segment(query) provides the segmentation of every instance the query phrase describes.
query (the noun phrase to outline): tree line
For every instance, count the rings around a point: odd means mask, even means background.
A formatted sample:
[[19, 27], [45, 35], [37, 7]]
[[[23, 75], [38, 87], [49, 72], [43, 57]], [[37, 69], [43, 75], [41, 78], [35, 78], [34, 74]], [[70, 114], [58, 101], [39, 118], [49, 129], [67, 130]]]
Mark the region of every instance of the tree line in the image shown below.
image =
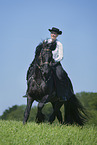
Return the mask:
[[[88, 117], [89, 115], [88, 124], [93, 124], [97, 125], [97, 93], [87, 92], [79, 92], [81, 93], [76, 93], [77, 98], [78, 98], [86, 109], [87, 111]], [[26, 106], [27, 105], [23, 105], [17, 106], [19, 105], [15, 105], [11, 107], [10, 107], [4, 111], [2, 116], [0, 116], [0, 119], [5, 120], [11, 120], [22, 121], [23, 119], [24, 113]], [[44, 107], [43, 110], [44, 115], [45, 113], [45, 120], [46, 122], [49, 118], [53, 110], [51, 103], [47, 103]], [[36, 117], [37, 110], [37, 106], [33, 106], [31, 110], [29, 120], [27, 121], [35, 121]], [[64, 106], [62, 106], [61, 109], [62, 114], [64, 114]], [[64, 115], [63, 116], [64, 118]]]

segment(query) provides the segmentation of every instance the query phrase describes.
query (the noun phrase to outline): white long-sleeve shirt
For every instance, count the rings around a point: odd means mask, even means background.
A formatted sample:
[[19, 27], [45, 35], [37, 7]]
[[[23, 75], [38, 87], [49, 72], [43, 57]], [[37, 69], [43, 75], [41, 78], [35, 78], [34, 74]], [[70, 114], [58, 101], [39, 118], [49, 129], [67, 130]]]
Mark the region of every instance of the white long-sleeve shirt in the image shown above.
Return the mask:
[[[62, 60], [63, 58], [63, 47], [62, 43], [57, 40], [56, 39], [57, 46], [56, 44], [56, 48], [53, 52], [52, 50], [53, 55], [53, 59], [57, 62]], [[52, 39], [47, 39], [48, 43], [51, 43], [52, 41]]]

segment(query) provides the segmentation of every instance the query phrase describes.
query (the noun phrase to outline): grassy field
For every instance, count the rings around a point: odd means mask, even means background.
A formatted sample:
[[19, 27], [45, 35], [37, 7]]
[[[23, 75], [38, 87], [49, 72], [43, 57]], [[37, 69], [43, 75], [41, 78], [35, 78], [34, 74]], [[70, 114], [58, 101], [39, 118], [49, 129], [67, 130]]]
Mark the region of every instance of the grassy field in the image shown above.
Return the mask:
[[58, 124], [54, 124], [50, 125], [46, 123], [40, 124], [39, 125], [33, 122], [29, 123], [28, 123], [25, 125], [22, 124], [22, 122], [14, 121], [4, 121], [0, 120], [0, 145], [97, 145], [97, 126], [90, 125], [86, 125], [82, 128], [77, 126], [67, 126]]

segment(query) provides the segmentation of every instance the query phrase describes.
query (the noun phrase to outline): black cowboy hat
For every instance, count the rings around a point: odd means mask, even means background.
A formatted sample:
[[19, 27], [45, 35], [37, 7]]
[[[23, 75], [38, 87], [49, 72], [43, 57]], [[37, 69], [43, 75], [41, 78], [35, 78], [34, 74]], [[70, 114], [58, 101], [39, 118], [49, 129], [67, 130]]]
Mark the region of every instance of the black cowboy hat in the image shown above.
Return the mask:
[[62, 30], [61, 32], [58, 28], [52, 27], [52, 29], [48, 29], [51, 33], [52, 31], [55, 32], [60, 35], [62, 34]]

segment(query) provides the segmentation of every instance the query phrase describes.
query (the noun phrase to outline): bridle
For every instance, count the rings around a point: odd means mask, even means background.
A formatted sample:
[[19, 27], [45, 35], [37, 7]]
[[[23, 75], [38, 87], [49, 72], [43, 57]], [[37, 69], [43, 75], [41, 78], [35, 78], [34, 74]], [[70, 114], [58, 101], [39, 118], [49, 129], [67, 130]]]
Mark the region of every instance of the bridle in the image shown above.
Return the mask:
[[[47, 65], [51, 66], [51, 61], [49, 62], [43, 62], [42, 59], [42, 55], [41, 51], [39, 56], [40, 62], [40, 66], [38, 63], [36, 64], [39, 69], [40, 69], [42, 76], [44, 82], [46, 83], [50, 80], [52, 75], [49, 76], [47, 80], [45, 79], [44, 74], [42, 68], [43, 65]], [[33, 82], [35, 82], [38, 88], [40, 88], [40, 86], [36, 81], [34, 78], [33, 74], [28, 80], [28, 84], [29, 82], [32, 78]], [[43, 48], [43, 50], [40, 50], [46, 52], [44, 51], [48, 52], [52, 52], [51, 53], [53, 52], [49, 49]], [[52, 71], [51, 72], [52, 74]]]
[[[42, 59], [42, 53], [40, 51], [40, 57], [39, 55], [40, 61], [40, 66], [37, 62], [37, 67], [40, 69], [42, 76], [46, 83], [50, 80], [50, 78], [51, 74], [47, 80], [45, 80], [44, 73], [42, 69], [43, 65], [46, 65], [51, 66], [51, 61], [49, 62], [47, 61], [43, 62]], [[45, 52], [51, 52], [51, 53], [53, 52], [49, 49], [44, 48], [42, 51]]]

